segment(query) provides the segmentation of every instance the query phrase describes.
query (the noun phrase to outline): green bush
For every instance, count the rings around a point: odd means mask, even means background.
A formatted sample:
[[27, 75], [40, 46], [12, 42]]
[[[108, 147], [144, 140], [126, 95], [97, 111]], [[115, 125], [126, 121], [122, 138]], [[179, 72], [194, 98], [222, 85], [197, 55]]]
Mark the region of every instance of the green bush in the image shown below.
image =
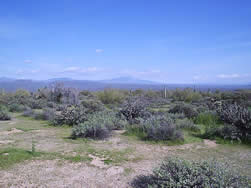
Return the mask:
[[86, 109], [81, 106], [66, 106], [62, 107], [62, 112], [54, 112], [54, 117], [50, 117], [50, 122], [51, 120], [52, 125], [56, 126], [60, 126], [64, 124], [71, 126], [76, 125], [82, 123], [87, 120], [87, 118]]
[[141, 120], [140, 125], [142, 128], [142, 130], [145, 134], [145, 139], [150, 140], [159, 141], [178, 140], [184, 140], [182, 132], [179, 130], [177, 130], [176, 126], [173, 121], [173, 120], [164, 116], [151, 116], [151, 117], [145, 120]]
[[172, 113], [169, 113], [165, 114], [165, 115], [170, 118], [175, 122], [180, 119], [185, 119], [186, 118], [184, 114], [182, 113], [174, 113], [176, 114]]
[[2, 106], [0, 106], [0, 120], [7, 121], [7, 120], [11, 120], [11, 117], [8, 112], [6, 107]]
[[97, 93], [98, 99], [104, 104], [118, 104], [122, 103], [125, 97], [125, 95], [123, 91], [122, 90], [112, 89], [104, 89], [104, 90]]
[[112, 128], [113, 128], [113, 123], [112, 121], [107, 114], [101, 113], [94, 113], [96, 114], [89, 115], [87, 119], [89, 120], [74, 126], [72, 132], [72, 137], [75, 138], [79, 138], [77, 137], [84, 138], [103, 139], [109, 136]]
[[189, 88], [185, 89], [182, 89], [184, 90], [178, 89], [174, 90], [171, 97], [175, 100], [178, 101], [192, 102], [199, 101], [202, 97], [202, 95], [200, 93]]
[[175, 105], [171, 110], [170, 108], [169, 113], [182, 113], [188, 118], [195, 118], [198, 114], [198, 113], [195, 108], [196, 107], [190, 106], [192, 105], [182, 104], [177, 104], [179, 105]]
[[86, 113], [89, 114], [90, 114], [101, 111], [105, 109], [104, 105], [98, 100], [96, 99], [86, 99], [81, 101], [81, 105], [86, 109]]
[[200, 124], [208, 126], [217, 124], [219, 122], [219, 118], [218, 118], [217, 114], [216, 114], [213, 112], [203, 112], [205, 113], [200, 113], [194, 120], [194, 121], [196, 124]]
[[20, 104], [14, 103], [12, 105], [11, 103], [8, 107], [10, 112], [23, 112], [28, 109], [30, 108], [28, 107]]
[[207, 161], [197, 162], [192, 161], [192, 162], [179, 159], [175, 158], [171, 158], [164, 161], [159, 167], [154, 170], [152, 174], [148, 175], [141, 175], [137, 177], [131, 182], [131, 186], [135, 188], [144, 188], [149, 187], [160, 188], [164, 187], [177, 188], [191, 188], [189, 187], [204, 188], [208, 187], [217, 188], [229, 187], [236, 188], [241, 188], [239, 187], [247, 188], [249, 187], [247, 178], [240, 175], [236, 173], [226, 164], [222, 164], [212, 160], [208, 162]]
[[105, 138], [109, 136], [112, 130], [124, 128], [127, 123], [125, 120], [115, 114], [114, 112], [110, 111], [101, 111], [103, 112], [98, 112], [90, 115], [89, 114], [87, 118], [88, 120], [73, 127], [72, 136], [74, 138], [79, 138], [77, 137], [86, 138], [101, 139]]
[[178, 129], [182, 129], [189, 130], [197, 132], [200, 131], [200, 127], [199, 129], [198, 125], [195, 125], [192, 120], [186, 118], [184, 119], [179, 119], [176, 121], [176, 125]]
[[30, 109], [25, 110], [22, 114], [22, 116], [27, 117], [34, 117], [34, 110]]
[[33, 109], [41, 109], [45, 107], [46, 107], [47, 103], [48, 102], [44, 99], [37, 99], [31, 98], [29, 101], [29, 102], [28, 106]]

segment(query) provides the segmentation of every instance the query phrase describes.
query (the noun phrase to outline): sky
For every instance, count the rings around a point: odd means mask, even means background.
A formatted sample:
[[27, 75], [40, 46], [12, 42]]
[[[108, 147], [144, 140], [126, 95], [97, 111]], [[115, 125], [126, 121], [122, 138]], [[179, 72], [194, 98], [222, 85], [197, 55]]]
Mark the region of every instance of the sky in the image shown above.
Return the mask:
[[0, 77], [9, 77], [23, 79], [33, 79], [40, 80], [53, 78], [66, 77], [82, 80], [101, 80], [127, 76], [166, 83], [214, 83], [233, 84], [251, 83], [251, 0], [131, 0], [6, 0], [2, 0], [0, 6]]

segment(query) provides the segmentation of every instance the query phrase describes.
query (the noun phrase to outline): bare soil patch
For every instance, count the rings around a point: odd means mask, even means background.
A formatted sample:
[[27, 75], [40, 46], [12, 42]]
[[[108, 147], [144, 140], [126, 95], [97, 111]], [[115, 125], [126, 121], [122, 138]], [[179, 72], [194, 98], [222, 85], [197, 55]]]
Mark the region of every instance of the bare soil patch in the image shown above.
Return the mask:
[[21, 133], [24, 131], [14, 128], [13, 128], [9, 131], [4, 131], [0, 132], [0, 135], [8, 135], [17, 133]]

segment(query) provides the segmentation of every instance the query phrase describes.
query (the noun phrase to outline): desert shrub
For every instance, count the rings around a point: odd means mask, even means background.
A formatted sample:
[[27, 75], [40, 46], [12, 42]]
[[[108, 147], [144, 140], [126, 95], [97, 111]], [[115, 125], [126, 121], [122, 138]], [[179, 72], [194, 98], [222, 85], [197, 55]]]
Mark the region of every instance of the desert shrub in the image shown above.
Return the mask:
[[182, 119], [186, 118], [184, 114], [182, 113], [177, 113], [173, 114], [175, 113], [170, 113], [166, 111], [153, 111], [152, 110], [151, 115], [156, 116], [165, 116], [171, 119], [175, 122], [176, 122], [176, 120]]
[[176, 125], [178, 129], [182, 129], [194, 131], [200, 131], [200, 130], [199, 126], [194, 124], [192, 120], [186, 118], [184, 119], [179, 119], [176, 121]]
[[89, 116], [87, 121], [83, 123], [76, 125], [73, 127], [72, 134], [73, 138], [79, 138], [77, 137], [85, 138], [102, 139], [108, 137], [110, 133], [110, 129], [112, 126], [112, 122], [108, 119], [104, 120], [104, 116], [98, 113], [90, 116]]
[[0, 106], [0, 120], [6, 121], [7, 120], [11, 120], [11, 117], [7, 110], [7, 108], [3, 106]]
[[247, 140], [245, 139], [251, 140], [251, 113], [248, 109], [248, 108], [241, 106], [235, 103], [236, 104], [223, 104], [217, 111], [217, 112], [221, 119], [223, 121], [226, 123], [236, 127], [238, 131], [239, 134], [237, 135], [239, 136], [241, 140]]
[[76, 125], [83, 122], [87, 120], [86, 114], [86, 110], [81, 106], [66, 106], [64, 107], [63, 107], [62, 111], [58, 113], [54, 113], [55, 117], [51, 118], [51, 123], [56, 126], [65, 124], [71, 126]]
[[197, 110], [198, 113], [203, 113], [209, 110], [209, 108], [208, 107], [204, 105], [205, 106], [201, 105], [199, 106], [198, 106], [196, 110]]
[[125, 97], [124, 92], [122, 90], [112, 89], [104, 89], [104, 90], [97, 93], [98, 99], [104, 104], [117, 104], [122, 103]]
[[[235, 126], [230, 124], [225, 124], [223, 125], [210, 125], [209, 127], [207, 126], [203, 135], [202, 134], [203, 138], [210, 139], [222, 138], [225, 139], [232, 141], [237, 141], [241, 142], [243, 140], [242, 136], [242, 132]], [[247, 142], [251, 140], [251, 138], [245, 137], [245, 141], [247, 141]]]
[[55, 104], [52, 102], [47, 102], [47, 107], [50, 108], [55, 108]]
[[32, 109], [28, 109], [23, 112], [22, 115], [22, 116], [27, 117], [31, 117], [37, 120], [46, 120], [53, 121], [53, 119], [55, 115], [55, 111], [54, 109], [46, 108], [45, 109], [37, 111]]
[[27, 117], [33, 117], [34, 115], [34, 110], [30, 109], [26, 109], [22, 114], [22, 116]]
[[99, 100], [95, 99], [87, 99], [82, 101], [81, 100], [81, 105], [86, 109], [86, 113], [89, 114], [104, 110], [105, 108], [104, 106]]
[[182, 113], [188, 118], [193, 118], [197, 116], [198, 114], [198, 113], [194, 107], [190, 105], [182, 104], [179, 104], [175, 105], [171, 110], [170, 108], [169, 113]]
[[42, 99], [35, 99], [31, 98], [29, 101], [29, 104], [28, 104], [30, 108], [35, 109], [41, 109], [45, 107], [46, 107], [47, 103], [47, 101]]
[[30, 108], [28, 107], [20, 104], [14, 103], [12, 105], [11, 103], [8, 107], [10, 112], [23, 112], [28, 109]]
[[183, 140], [183, 135], [181, 131], [179, 130], [177, 130], [176, 126], [173, 121], [173, 120], [164, 116], [151, 116], [150, 118], [141, 121], [140, 124], [145, 134], [146, 134], [145, 139], [157, 141], [179, 140]]
[[55, 109], [51, 108], [44, 108], [42, 114], [42, 119], [45, 120], [52, 121], [56, 113]]
[[1, 105], [0, 103], [0, 111], [8, 111], [8, 109], [5, 105]]
[[72, 137], [75, 138], [86, 138], [99, 139], [103, 139], [109, 136], [110, 132], [107, 127], [105, 127], [102, 123], [98, 122], [95, 120], [92, 119], [73, 127], [72, 133]]
[[107, 116], [111, 119], [112, 123], [112, 127], [110, 127], [114, 130], [120, 130], [125, 128], [128, 123], [125, 117], [119, 113], [117, 113], [110, 111], [112, 112], [109, 112]]
[[44, 111], [34, 111], [33, 118], [37, 120], [46, 120], [44, 116], [42, 115], [44, 115], [43, 112]]
[[171, 158], [164, 161], [159, 167], [154, 170], [152, 174], [148, 175], [141, 175], [137, 177], [131, 182], [131, 186], [135, 188], [156, 187], [156, 188], [167, 187], [195, 187], [199, 188], [210, 187], [218, 188], [227, 187], [237, 188], [242, 187], [249, 187], [247, 178], [238, 174], [231, 169], [228, 165], [223, 163], [219, 163], [214, 160], [197, 162], [193, 161], [186, 161], [182, 159], [175, 158]]
[[183, 101], [190, 102], [199, 101], [202, 97], [200, 93], [189, 88], [182, 90], [181, 89], [177, 89], [174, 91], [173, 92], [171, 97], [175, 100], [178, 101]]
[[217, 124], [219, 122], [219, 118], [216, 113], [212, 111], [207, 111], [209, 112], [200, 113], [194, 120], [194, 121], [196, 124], [200, 124], [208, 126]]
[[148, 112], [147, 114], [147, 102], [143, 99], [145, 98], [139, 97], [131, 96], [129, 97], [128, 97], [122, 105], [122, 109], [120, 111], [121, 114], [124, 115], [128, 122], [131, 124], [135, 123], [135, 120], [138, 118], [143, 117], [141, 118], [149, 116]]
[[72, 135], [74, 139], [75, 138], [80, 137], [85, 138], [102, 139], [108, 137], [113, 129], [119, 129], [123, 128], [126, 124], [127, 122], [120, 117], [112, 111], [102, 111], [100, 112], [99, 112], [88, 115], [87, 120], [88, 118], [88, 120], [73, 127]]
[[182, 119], [186, 118], [184, 114], [182, 113], [174, 113], [176, 114], [172, 113], [169, 113], [165, 114], [165, 115], [170, 118], [175, 122], [180, 119]]

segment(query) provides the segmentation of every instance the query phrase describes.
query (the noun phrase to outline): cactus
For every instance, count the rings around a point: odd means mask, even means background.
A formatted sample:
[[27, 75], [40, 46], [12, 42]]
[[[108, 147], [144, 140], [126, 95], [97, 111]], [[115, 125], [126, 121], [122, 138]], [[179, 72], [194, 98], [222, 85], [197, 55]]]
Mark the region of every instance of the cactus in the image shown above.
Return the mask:
[[226, 104], [222, 104], [220, 108], [217, 109], [217, 112], [222, 121], [233, 126], [234, 126], [240, 131], [241, 135], [240, 135], [242, 139], [250, 139], [251, 135], [251, 113], [247, 108], [237, 104], [228, 104], [224, 103]]

